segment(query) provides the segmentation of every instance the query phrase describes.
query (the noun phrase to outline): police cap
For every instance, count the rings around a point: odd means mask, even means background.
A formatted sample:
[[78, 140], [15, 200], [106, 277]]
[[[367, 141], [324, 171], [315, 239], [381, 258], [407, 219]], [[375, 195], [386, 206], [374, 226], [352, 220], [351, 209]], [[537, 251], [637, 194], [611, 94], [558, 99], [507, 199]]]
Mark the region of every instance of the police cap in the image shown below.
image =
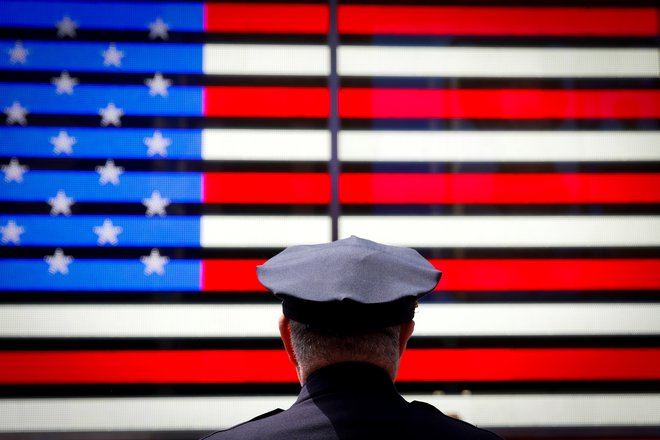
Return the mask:
[[374, 330], [407, 322], [413, 318], [418, 299], [433, 290], [442, 274], [416, 251], [408, 248], [385, 245], [357, 237], [352, 237], [324, 244], [291, 246], [257, 267], [257, 275], [260, 282], [282, 301], [284, 315], [291, 319], [319, 329], [349, 332]]

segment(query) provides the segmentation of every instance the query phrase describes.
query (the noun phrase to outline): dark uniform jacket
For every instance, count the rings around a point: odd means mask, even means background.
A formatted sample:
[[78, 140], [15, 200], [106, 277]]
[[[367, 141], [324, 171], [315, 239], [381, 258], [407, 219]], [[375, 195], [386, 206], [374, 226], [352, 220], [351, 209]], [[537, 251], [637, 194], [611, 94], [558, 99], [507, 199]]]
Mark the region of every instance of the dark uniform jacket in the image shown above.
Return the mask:
[[440, 439], [447, 440], [462, 439], [485, 440], [501, 440], [497, 435], [464, 422], [448, 417], [431, 405], [419, 402], [409, 403], [399, 395], [387, 373], [379, 367], [365, 363], [340, 363], [323, 368], [312, 373], [303, 387], [295, 403], [287, 411], [277, 410], [232, 428], [206, 436], [204, 440], [249, 439], [298, 440], [359, 439]]

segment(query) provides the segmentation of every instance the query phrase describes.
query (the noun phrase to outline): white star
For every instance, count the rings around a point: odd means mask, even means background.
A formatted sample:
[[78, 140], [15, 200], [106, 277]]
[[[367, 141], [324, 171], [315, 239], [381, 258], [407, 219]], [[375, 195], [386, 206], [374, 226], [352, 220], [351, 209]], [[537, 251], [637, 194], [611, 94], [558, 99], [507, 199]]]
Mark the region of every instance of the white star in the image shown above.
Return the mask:
[[74, 91], [73, 87], [79, 84], [78, 79], [71, 77], [67, 71], [63, 71], [59, 77], [55, 77], [51, 79], [51, 83], [56, 86], [56, 92], [58, 95], [65, 94], [72, 95]]
[[149, 256], [144, 256], [140, 257], [141, 262], [145, 265], [144, 274], [148, 276], [152, 274], [152, 273], [156, 273], [161, 276], [165, 274], [164, 266], [169, 262], [169, 258], [164, 256], [160, 256], [158, 249], [152, 249]]
[[163, 40], [167, 40], [169, 36], [168, 35], [169, 27], [159, 16], [155, 22], [150, 23], [149, 26], [150, 31], [149, 36], [150, 39], [155, 39], [159, 37], [163, 39]]
[[20, 235], [24, 233], [24, 227], [18, 226], [14, 220], [9, 220], [6, 226], [1, 227], [0, 229], [2, 236], [1, 240], [4, 245], [10, 242], [16, 245], [20, 245]]
[[69, 271], [68, 266], [74, 260], [73, 257], [64, 255], [62, 248], [56, 248], [54, 255], [43, 257], [49, 266], [48, 272], [53, 275], [59, 272], [63, 275], [67, 275]]
[[94, 233], [98, 235], [98, 239], [97, 241], [98, 245], [102, 245], [106, 243], [109, 243], [114, 246], [118, 244], [117, 236], [123, 232], [123, 228], [118, 226], [114, 226], [110, 219], [105, 219], [102, 226], [97, 226], [93, 228]]
[[57, 31], [57, 35], [59, 38], [63, 38], [66, 36], [73, 38], [77, 37], [76, 36], [76, 30], [78, 26], [77, 22], [73, 21], [67, 14], [61, 20], [56, 23]]
[[22, 107], [18, 101], [14, 101], [10, 107], [5, 107], [4, 112], [7, 116], [6, 121], [7, 125], [11, 125], [17, 123], [21, 125], [26, 125], [27, 123], [26, 115], [29, 113], [26, 108]]
[[167, 149], [172, 143], [171, 139], [163, 137], [161, 131], [155, 130], [153, 137], [145, 137], [143, 141], [148, 147], [147, 154], [150, 156], [158, 155], [163, 156], [167, 156]]
[[61, 153], [64, 153], [68, 155], [71, 155], [73, 151], [72, 146], [77, 143], [76, 137], [69, 136], [67, 132], [61, 129], [57, 137], [51, 137], [50, 142], [54, 147], [53, 152], [58, 155]]
[[16, 41], [15, 46], [9, 50], [10, 60], [11, 65], [16, 63], [25, 64], [27, 61], [27, 57], [29, 54], [29, 50], [25, 49], [21, 41]]
[[150, 78], [145, 80], [145, 84], [150, 88], [149, 93], [151, 96], [155, 96], [159, 95], [164, 97], [168, 96], [168, 87], [171, 87], [172, 81], [163, 77], [161, 73], [155, 73], [154, 78]]
[[18, 183], [23, 183], [23, 176], [29, 169], [29, 167], [20, 164], [16, 158], [12, 158], [8, 165], [2, 165], [1, 168], [5, 174], [4, 181], [9, 182], [14, 181]]
[[119, 176], [124, 173], [124, 168], [115, 166], [113, 159], [108, 159], [104, 166], [98, 166], [95, 168], [96, 172], [100, 174], [99, 183], [103, 186], [109, 182], [116, 186], [119, 185]]
[[116, 107], [113, 103], [109, 103], [105, 108], [101, 108], [98, 113], [101, 117], [101, 126], [107, 126], [111, 124], [117, 127], [121, 126], [121, 122], [120, 118], [124, 115], [123, 109]]
[[63, 190], [59, 190], [54, 198], [48, 198], [48, 204], [52, 207], [50, 214], [54, 216], [59, 214], [63, 214], [67, 216], [71, 215], [71, 205], [75, 203], [74, 199], [66, 196], [65, 192]]
[[114, 43], [110, 43], [109, 48], [102, 53], [104, 60], [103, 64], [106, 66], [110, 66], [121, 67], [121, 61], [124, 56], [124, 51], [119, 51]]
[[162, 216], [166, 216], [165, 208], [170, 204], [170, 199], [166, 198], [162, 198], [159, 191], [154, 190], [149, 198], [144, 198], [141, 203], [147, 207], [146, 216], [150, 217], [156, 215]]

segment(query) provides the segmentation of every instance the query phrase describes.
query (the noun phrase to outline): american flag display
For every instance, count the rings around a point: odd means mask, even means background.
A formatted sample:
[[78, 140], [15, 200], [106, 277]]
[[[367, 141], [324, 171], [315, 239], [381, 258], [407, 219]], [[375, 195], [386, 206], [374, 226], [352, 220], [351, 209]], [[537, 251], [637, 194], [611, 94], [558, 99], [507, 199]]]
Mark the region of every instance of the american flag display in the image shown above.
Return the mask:
[[37, 1], [1, 0], [0, 11], [0, 225], [0, 438], [193, 438], [293, 403], [299, 386], [276, 333], [280, 306], [257, 281], [254, 267], [292, 244], [319, 243], [355, 235], [385, 243], [414, 247], [445, 273], [436, 291], [423, 300], [416, 314], [416, 332], [402, 361], [397, 386], [407, 399], [425, 401], [452, 415], [510, 438], [660, 438], [660, 34], [660, 9], [654, 1], [375, 1], [307, 2]]

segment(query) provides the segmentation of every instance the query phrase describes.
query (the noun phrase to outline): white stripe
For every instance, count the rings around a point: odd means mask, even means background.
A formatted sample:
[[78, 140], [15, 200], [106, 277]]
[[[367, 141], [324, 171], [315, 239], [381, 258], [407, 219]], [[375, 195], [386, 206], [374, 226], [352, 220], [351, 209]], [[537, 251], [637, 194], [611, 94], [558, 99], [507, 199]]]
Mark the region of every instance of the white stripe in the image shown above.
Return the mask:
[[[0, 432], [125, 431], [217, 430], [229, 427], [276, 408], [288, 408], [295, 400], [295, 396], [256, 396], [252, 397], [178, 397], [110, 398], [30, 399], [0, 399]], [[429, 402], [444, 412], [482, 427], [548, 427], [649, 426], [660, 425], [660, 394], [627, 395], [623, 394], [563, 395], [405, 395], [406, 399]]]
[[660, 216], [561, 216], [448, 216], [425, 217], [411, 216], [342, 216], [339, 220], [340, 239], [354, 235], [388, 244], [418, 247], [559, 247], [574, 246], [579, 247], [602, 246], [660, 246]]
[[208, 74], [239, 75], [328, 75], [330, 58], [328, 45], [269, 45], [247, 44], [206, 44], [203, 48], [203, 73]]
[[455, 415], [478, 426], [497, 427], [555, 427], [652, 426], [660, 424], [660, 395], [655, 394], [639, 395], [612, 394], [589, 395], [461, 395], [441, 396], [411, 395], [406, 397], [411, 400], [427, 401], [446, 413]]
[[495, 48], [461, 47], [339, 46], [338, 51], [338, 74], [345, 76], [471, 77], [659, 77], [659, 50], [651, 48], [616, 49], [606, 48]]
[[201, 243], [203, 247], [284, 247], [299, 244], [319, 243], [331, 241], [331, 220], [329, 216], [238, 216], [201, 216]]
[[339, 159], [345, 161], [420, 161], [481, 162], [592, 161], [596, 162], [619, 161], [660, 161], [660, 132], [590, 131], [569, 132], [555, 131], [355, 131], [344, 131], [339, 132]]
[[288, 130], [265, 129], [261, 130], [253, 129], [204, 129], [202, 133], [202, 158], [206, 160], [253, 160], [276, 161], [330, 161], [330, 132], [326, 130]]
[[60, 399], [10, 399], [0, 400], [0, 432], [78, 431], [159, 431], [205, 429], [212, 430], [226, 428], [278, 407], [288, 408], [296, 399], [292, 396], [260, 396], [256, 397], [167, 397], [141, 398], [82, 398]]
[[423, 304], [416, 309], [414, 336], [533, 336], [604, 335], [643, 335], [660, 334], [660, 305], [652, 303], [646, 304], [487, 304]]
[[[190, 304], [136, 304], [126, 305], [106, 304], [100, 305], [3, 305], [0, 309], [0, 337], [104, 337], [108, 338], [131, 337], [265, 337], [278, 338], [277, 324], [281, 311], [280, 305], [272, 304], [245, 305], [241, 304], [206, 305]], [[414, 336], [530, 336], [611, 335], [660, 335], [660, 305], [655, 303], [631, 304], [622, 303], [602, 304], [423, 304], [416, 311]]]
[[[278, 337], [278, 319], [281, 313], [281, 306], [273, 304], [236, 305], [198, 304], [174, 305], [168, 304], [144, 304], [118, 305], [114, 304], [92, 305], [79, 304], [71, 305], [52, 305], [3, 305], [0, 309], [0, 337], [257, 337]], [[270, 295], [264, 291], [264, 297]]]

